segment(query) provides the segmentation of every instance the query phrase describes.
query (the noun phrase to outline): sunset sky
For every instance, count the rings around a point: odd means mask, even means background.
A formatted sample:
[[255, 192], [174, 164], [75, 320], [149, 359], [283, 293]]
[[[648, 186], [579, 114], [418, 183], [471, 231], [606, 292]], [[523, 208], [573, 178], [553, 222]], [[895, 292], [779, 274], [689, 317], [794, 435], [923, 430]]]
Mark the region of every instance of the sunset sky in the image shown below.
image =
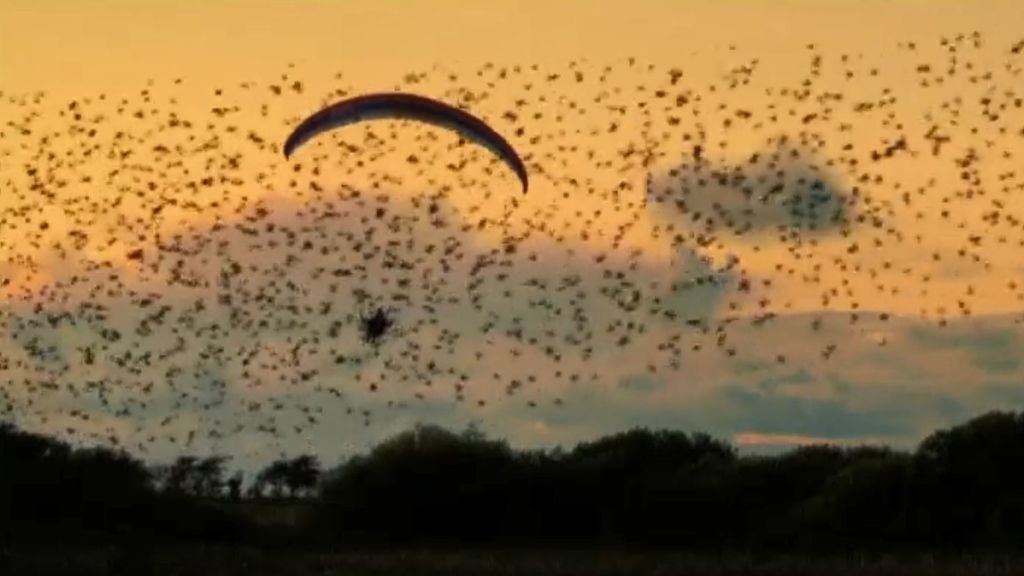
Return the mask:
[[[1024, 401], [1024, 39], [1024, 5], [1017, 0], [975, 2], [851, 0], [424, 1], [6, 0], [0, 7], [0, 417], [84, 443], [115, 443], [152, 461], [186, 452], [231, 454], [239, 466], [256, 466], [281, 453], [317, 452], [327, 464], [422, 421], [459, 429], [470, 423], [521, 448], [566, 445], [636, 426], [705, 431], [753, 451], [823, 441], [913, 446], [927, 434], [992, 409], [1019, 409]], [[419, 93], [463, 106], [503, 133], [526, 161], [532, 185], [524, 197], [512, 173], [488, 152], [442, 129], [378, 120], [320, 135], [285, 161], [279, 147], [300, 119], [342, 96], [394, 90]], [[375, 350], [359, 340], [357, 293], [394, 310], [399, 328]]]

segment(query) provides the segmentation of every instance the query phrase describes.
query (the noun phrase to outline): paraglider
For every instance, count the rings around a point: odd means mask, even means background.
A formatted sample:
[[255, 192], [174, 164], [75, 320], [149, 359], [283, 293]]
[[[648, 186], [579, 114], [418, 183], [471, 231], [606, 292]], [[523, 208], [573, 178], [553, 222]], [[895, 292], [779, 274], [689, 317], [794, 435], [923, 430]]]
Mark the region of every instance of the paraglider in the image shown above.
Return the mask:
[[460, 109], [436, 100], [419, 95], [400, 93], [377, 93], [359, 96], [335, 102], [303, 120], [288, 137], [284, 145], [284, 152], [286, 159], [301, 145], [322, 132], [365, 120], [385, 118], [400, 119], [411, 119], [454, 130], [469, 139], [490, 149], [512, 169], [520, 181], [524, 194], [529, 186], [525, 164], [510, 144], [499, 134], [480, 119]]
[[372, 314], [359, 314], [360, 330], [365, 343], [376, 346], [381, 340], [392, 328], [395, 324], [395, 320], [392, 316], [393, 311], [389, 308], [377, 307]]

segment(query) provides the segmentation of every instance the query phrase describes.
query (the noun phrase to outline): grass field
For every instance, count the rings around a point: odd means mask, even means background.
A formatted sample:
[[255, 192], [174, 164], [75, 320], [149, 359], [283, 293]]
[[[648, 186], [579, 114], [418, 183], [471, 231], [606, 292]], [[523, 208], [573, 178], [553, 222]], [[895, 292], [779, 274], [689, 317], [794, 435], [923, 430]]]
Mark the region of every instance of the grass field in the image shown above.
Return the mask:
[[920, 576], [943, 575], [983, 576], [1002, 574], [1024, 574], [1024, 558], [995, 555], [972, 556], [964, 555], [843, 556], [811, 558], [789, 555], [762, 557], [740, 554], [722, 556], [588, 551], [503, 551], [499, 552], [479, 551], [445, 552], [425, 550], [329, 553], [193, 545], [153, 549], [139, 548], [67, 547], [51, 550], [39, 548], [6, 555], [0, 565], [0, 573], [11, 576], [32, 575], [94, 575], [117, 574], [133, 575], [284, 576], [340, 575], [365, 576], [397, 576], [401, 575], [448, 576], [492, 575], [506, 576], [661, 575], [763, 576], [864, 574], [874, 576], [893, 575]]

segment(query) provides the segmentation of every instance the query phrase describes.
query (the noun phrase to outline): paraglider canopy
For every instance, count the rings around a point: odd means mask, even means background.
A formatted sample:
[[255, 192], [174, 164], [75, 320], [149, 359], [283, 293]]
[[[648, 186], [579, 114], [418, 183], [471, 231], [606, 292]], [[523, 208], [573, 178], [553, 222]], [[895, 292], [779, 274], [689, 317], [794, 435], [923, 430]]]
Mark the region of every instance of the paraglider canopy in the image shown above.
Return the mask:
[[301, 145], [322, 132], [365, 120], [386, 118], [401, 119], [412, 119], [455, 130], [465, 137], [490, 149], [512, 169], [520, 181], [524, 194], [528, 188], [528, 179], [525, 164], [509, 143], [499, 134], [480, 119], [465, 111], [442, 102], [424, 96], [402, 93], [376, 93], [354, 97], [336, 102], [318, 111], [301, 122], [288, 137], [284, 145], [284, 152], [286, 159]]

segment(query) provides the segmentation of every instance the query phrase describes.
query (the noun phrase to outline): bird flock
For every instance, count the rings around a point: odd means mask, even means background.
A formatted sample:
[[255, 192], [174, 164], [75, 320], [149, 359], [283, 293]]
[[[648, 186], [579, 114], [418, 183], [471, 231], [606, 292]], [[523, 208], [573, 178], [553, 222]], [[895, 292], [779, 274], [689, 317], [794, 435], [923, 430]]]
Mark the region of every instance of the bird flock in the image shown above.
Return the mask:
[[[605, 65], [580, 60], [561, 65], [483, 63], [466, 71], [437, 67], [404, 75], [393, 90], [424, 93], [473, 110], [509, 139], [525, 159], [533, 185], [525, 197], [496, 159], [451, 133], [411, 122], [379, 121], [334, 131], [285, 161], [279, 145], [296, 121], [326, 102], [372, 89], [346, 84], [345, 76], [306, 79], [293, 67], [272, 79], [194, 88], [187, 78], [153, 79], [132, 94], [90, 94], [58, 101], [46, 93], [0, 93], [0, 417], [145, 453], [156, 442], [183, 448], [249, 433], [267, 443], [316, 437], [315, 430], [342, 419], [366, 427], [401, 415], [456, 410], [482, 418], [507, 415], [510, 406], [557, 416], [583, 388], [613, 386], [636, 373], [681, 389], [695, 384], [708, 367], [766, 358], [772, 367], [834, 362], [869, 324], [875, 347], [888, 344], [877, 330], [892, 318], [913, 316], [940, 328], [975, 314], [1018, 311], [1024, 299], [1024, 170], [1024, 42], [992, 47], [976, 32], [886, 48], [884, 66], [808, 44], [790, 82], [761, 71], [771, 65], [732, 46], [716, 56], [721, 65], [713, 78], [697, 78], [683, 66], [665, 68], [633, 58]], [[764, 331], [784, 316], [799, 317], [801, 326], [745, 346], [749, 330]], [[842, 316], [844, 330], [822, 330]]]

